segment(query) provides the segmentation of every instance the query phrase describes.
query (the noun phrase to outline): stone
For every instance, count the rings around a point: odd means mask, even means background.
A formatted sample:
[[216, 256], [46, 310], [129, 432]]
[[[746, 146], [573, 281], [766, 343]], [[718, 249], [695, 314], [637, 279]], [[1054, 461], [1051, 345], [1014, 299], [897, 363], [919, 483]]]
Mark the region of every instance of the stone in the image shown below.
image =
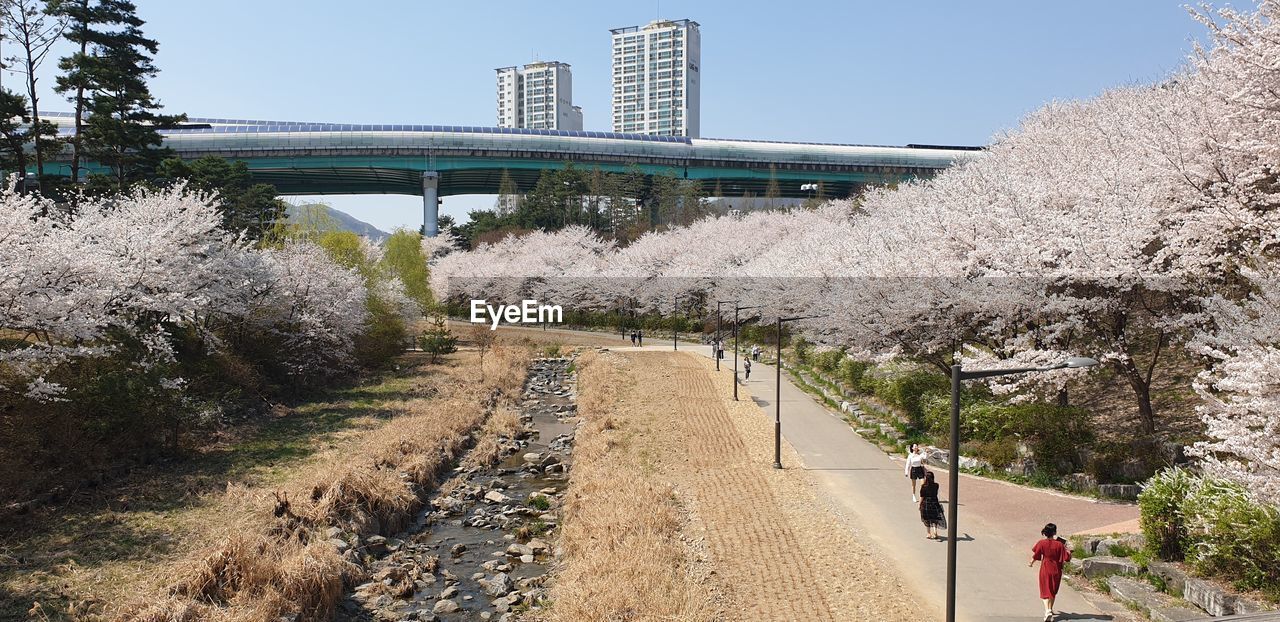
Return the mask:
[[1081, 565], [1082, 572], [1086, 578], [1092, 579], [1114, 575], [1137, 575], [1140, 570], [1139, 566], [1129, 559], [1116, 557], [1100, 556], [1085, 559]]
[[450, 549], [451, 555], [455, 557], [461, 556], [467, 549], [465, 545], [461, 543], [453, 545]]
[[526, 555], [532, 555], [533, 553], [532, 549], [527, 545], [517, 543], [513, 543], [506, 548], [506, 554], [513, 557], [518, 557]]
[[542, 455], [537, 452], [524, 453], [523, 458], [524, 462], [529, 463], [538, 463], [542, 459]]
[[1141, 492], [1141, 486], [1133, 484], [1099, 484], [1098, 489], [1099, 495], [1106, 498], [1132, 500], [1136, 500]]
[[1185, 622], [1203, 620], [1203, 613], [1195, 608], [1176, 606], [1164, 607], [1152, 607], [1148, 612], [1149, 618], [1154, 622]]
[[339, 554], [346, 552], [350, 548], [350, 544], [343, 540], [339, 538], [331, 538], [327, 541], [333, 545]]
[[533, 538], [528, 543], [528, 547], [532, 550], [533, 554], [537, 555], [545, 553], [550, 549], [549, 545], [544, 541], [537, 538]]
[[1253, 599], [1241, 596], [1235, 596], [1234, 609], [1236, 614], [1247, 614], [1262, 613], [1274, 610], [1261, 602]]
[[1115, 598], [1132, 605], [1145, 612], [1158, 593], [1152, 585], [1129, 577], [1115, 575], [1108, 577], [1106, 582], [1111, 595]]
[[1078, 492], [1088, 492], [1096, 490], [1098, 485], [1094, 477], [1086, 473], [1072, 473], [1063, 477], [1061, 482], [1064, 487], [1070, 490]]
[[1111, 576], [1106, 581], [1112, 597], [1147, 614], [1155, 622], [1182, 622], [1203, 619], [1203, 614], [1196, 610], [1178, 605], [1175, 599], [1158, 591], [1151, 585], [1139, 580], [1122, 576]]
[[489, 491], [484, 495], [484, 499], [489, 502], [499, 504], [508, 503], [511, 499], [506, 495], [497, 491]]
[[535, 560], [535, 556], [530, 554], [531, 555], [524, 555], [520, 556], [519, 560], [523, 563], [533, 563]]
[[340, 538], [343, 533], [342, 529], [338, 527], [330, 527], [325, 530], [325, 535], [327, 539]]
[[454, 613], [460, 610], [461, 608], [459, 604], [453, 600], [449, 599], [445, 599], [437, 602], [432, 609], [432, 614], [443, 614]]
[[439, 596], [439, 600], [446, 600], [451, 599], [458, 594], [459, 590], [456, 586], [449, 586], [442, 590]]
[[1188, 577], [1185, 581], [1183, 595], [1184, 599], [1202, 609], [1213, 617], [1233, 614], [1235, 597], [1213, 584], [1205, 580]]
[[498, 573], [491, 578], [479, 581], [486, 594], [493, 597], [499, 597], [504, 596], [511, 592], [514, 588], [513, 583], [509, 575], [505, 573]]
[[1168, 592], [1172, 594], [1183, 594], [1185, 590], [1185, 584], [1188, 574], [1176, 564], [1169, 562], [1154, 560], [1149, 562], [1147, 567], [1150, 574], [1160, 577], [1165, 582]]

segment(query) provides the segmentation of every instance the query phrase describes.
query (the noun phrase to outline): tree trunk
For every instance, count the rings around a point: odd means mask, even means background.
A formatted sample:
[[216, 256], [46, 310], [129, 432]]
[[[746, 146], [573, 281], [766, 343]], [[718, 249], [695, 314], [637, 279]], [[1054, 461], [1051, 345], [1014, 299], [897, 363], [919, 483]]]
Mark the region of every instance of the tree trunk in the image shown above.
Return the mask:
[[1154, 413], [1151, 401], [1149, 376], [1145, 376], [1130, 357], [1125, 357], [1119, 364], [1120, 371], [1129, 382], [1137, 400], [1138, 409], [1140, 420], [1140, 430], [1149, 440], [1154, 439], [1155, 431]]
[[36, 88], [35, 64], [29, 52], [27, 60], [29, 97], [31, 101], [34, 155], [36, 162], [36, 182], [38, 192], [43, 193], [44, 160], [41, 139], [41, 122], [38, 107], [38, 94]]

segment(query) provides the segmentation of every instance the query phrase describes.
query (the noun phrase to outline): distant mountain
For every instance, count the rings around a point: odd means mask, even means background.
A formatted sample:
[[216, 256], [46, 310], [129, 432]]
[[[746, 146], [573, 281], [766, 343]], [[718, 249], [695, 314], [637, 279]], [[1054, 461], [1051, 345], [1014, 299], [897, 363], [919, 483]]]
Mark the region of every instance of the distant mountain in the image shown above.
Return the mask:
[[380, 242], [387, 238], [389, 234], [369, 224], [340, 211], [321, 203], [293, 205], [288, 207], [287, 216], [289, 224], [301, 224], [323, 231], [335, 230], [340, 231], [349, 231], [369, 238], [375, 242]]

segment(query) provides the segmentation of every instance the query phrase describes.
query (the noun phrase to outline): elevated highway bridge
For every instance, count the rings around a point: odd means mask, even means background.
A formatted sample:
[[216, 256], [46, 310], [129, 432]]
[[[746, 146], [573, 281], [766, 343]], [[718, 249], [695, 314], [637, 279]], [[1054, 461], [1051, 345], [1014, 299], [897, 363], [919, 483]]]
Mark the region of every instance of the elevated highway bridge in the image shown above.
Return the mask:
[[[828, 196], [848, 196], [868, 185], [893, 183], [932, 175], [942, 169], [978, 156], [978, 148], [917, 145], [885, 146], [690, 138], [588, 131], [567, 131], [439, 125], [373, 125], [192, 118], [180, 127], [162, 130], [164, 144], [185, 160], [209, 156], [245, 161], [255, 181], [273, 184], [282, 194], [407, 194], [424, 196], [424, 229], [434, 236], [438, 197], [462, 194], [496, 194], [505, 171], [523, 192], [533, 187], [542, 171], [562, 168], [568, 161], [588, 170], [622, 173], [638, 170], [647, 175], [663, 174], [701, 182], [708, 191], [718, 185], [725, 196], [762, 195], [773, 180], [783, 197], [806, 197], [810, 193], [801, 186], [821, 182]], [[46, 165], [46, 173], [69, 174], [68, 151]], [[71, 113], [52, 114], [52, 120], [65, 127], [71, 125]]]

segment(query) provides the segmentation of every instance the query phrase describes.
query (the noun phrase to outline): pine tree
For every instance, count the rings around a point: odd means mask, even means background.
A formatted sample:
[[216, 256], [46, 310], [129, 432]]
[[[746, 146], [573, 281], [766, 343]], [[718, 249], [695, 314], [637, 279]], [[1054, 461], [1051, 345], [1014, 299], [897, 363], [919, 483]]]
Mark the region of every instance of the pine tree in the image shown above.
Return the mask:
[[27, 169], [27, 155], [25, 147], [28, 141], [28, 126], [30, 119], [26, 98], [22, 95], [0, 88], [0, 171], [3, 171], [6, 182], [10, 174], [20, 174]]
[[111, 170], [109, 175], [100, 176], [95, 185], [120, 191], [135, 182], [149, 177], [168, 152], [160, 148], [162, 138], [157, 129], [186, 120], [184, 115], [160, 115], [154, 111], [160, 107], [150, 92], [145, 80], [159, 73], [151, 58], [159, 48], [157, 42], [144, 37], [140, 28], [145, 22], [136, 16], [136, 6], [128, 0], [100, 0], [95, 9], [97, 23], [123, 25], [121, 29], [104, 34], [94, 42], [95, 58], [86, 67], [88, 75], [83, 78], [90, 93], [87, 105], [89, 112], [81, 137], [83, 154]]
[[86, 90], [91, 86], [89, 80], [92, 70], [90, 66], [95, 60], [90, 54], [90, 46], [102, 37], [101, 33], [94, 30], [94, 26], [106, 25], [99, 21], [108, 16], [90, 6], [89, 0], [50, 0], [47, 10], [50, 14], [62, 16], [68, 24], [63, 36], [77, 48], [72, 55], [61, 58], [58, 67], [64, 74], [57, 77], [55, 91], [65, 96], [73, 105], [75, 116], [73, 134], [69, 142], [72, 148], [71, 176], [72, 182], [80, 180], [83, 122], [86, 110]]

